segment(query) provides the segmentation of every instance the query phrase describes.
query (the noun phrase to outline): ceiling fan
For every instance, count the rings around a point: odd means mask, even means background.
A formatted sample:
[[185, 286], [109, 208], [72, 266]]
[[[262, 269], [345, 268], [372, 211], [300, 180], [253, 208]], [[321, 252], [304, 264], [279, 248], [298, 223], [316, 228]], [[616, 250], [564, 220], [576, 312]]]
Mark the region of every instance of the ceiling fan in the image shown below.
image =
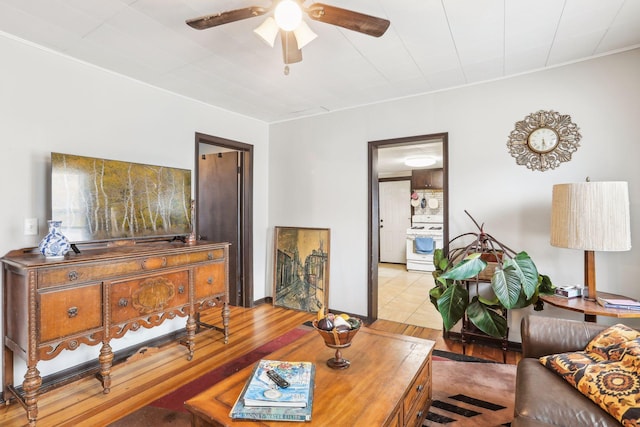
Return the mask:
[[[385, 33], [390, 24], [388, 20], [321, 3], [312, 3], [308, 7], [303, 4], [305, 0], [274, 0], [269, 7], [263, 7], [255, 6], [218, 13], [187, 20], [186, 24], [196, 29], [201, 30], [274, 12], [274, 17], [270, 16], [258, 27], [254, 31], [272, 47], [279, 32], [281, 38], [284, 64], [290, 64], [302, 61], [302, 47], [312, 41], [317, 36], [301, 18], [304, 12], [310, 19], [334, 25], [375, 37], [380, 37]], [[288, 71], [288, 67], [285, 67], [285, 75]]]

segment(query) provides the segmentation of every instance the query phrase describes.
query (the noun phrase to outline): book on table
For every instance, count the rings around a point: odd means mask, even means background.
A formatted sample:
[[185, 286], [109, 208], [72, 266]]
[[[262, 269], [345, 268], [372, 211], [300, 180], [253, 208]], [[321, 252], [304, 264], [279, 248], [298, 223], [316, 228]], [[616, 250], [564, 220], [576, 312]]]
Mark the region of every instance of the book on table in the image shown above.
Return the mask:
[[[311, 417], [315, 371], [315, 365], [310, 362], [301, 361], [296, 362], [269, 360], [263, 359], [256, 364], [244, 387], [230, 413], [230, 418], [235, 419], [272, 420], [285, 421], [309, 421]], [[266, 374], [268, 370], [273, 370], [291, 384], [286, 388], [279, 387]]]
[[607, 298], [597, 297], [597, 302], [602, 306], [606, 308], [616, 308], [621, 309], [636, 310], [640, 311], [640, 301], [635, 300], [628, 298]]

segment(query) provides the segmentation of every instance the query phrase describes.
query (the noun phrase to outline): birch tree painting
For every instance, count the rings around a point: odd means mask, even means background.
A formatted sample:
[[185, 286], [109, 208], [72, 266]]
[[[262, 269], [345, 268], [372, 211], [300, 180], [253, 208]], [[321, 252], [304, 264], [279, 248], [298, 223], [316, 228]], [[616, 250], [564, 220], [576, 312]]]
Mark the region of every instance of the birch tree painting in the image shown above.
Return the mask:
[[51, 180], [52, 194], [52, 219], [62, 220], [62, 232], [73, 242], [78, 242], [179, 235], [189, 234], [191, 227], [190, 209], [191, 197], [191, 171], [189, 170], [56, 153], [51, 153], [52, 169]]

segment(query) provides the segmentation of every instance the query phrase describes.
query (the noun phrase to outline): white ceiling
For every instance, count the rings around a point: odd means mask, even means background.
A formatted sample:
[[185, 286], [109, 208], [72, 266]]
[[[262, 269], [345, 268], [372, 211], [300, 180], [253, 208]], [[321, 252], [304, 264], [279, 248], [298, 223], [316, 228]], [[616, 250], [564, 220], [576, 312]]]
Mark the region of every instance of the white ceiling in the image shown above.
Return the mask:
[[271, 49], [251, 31], [265, 20], [262, 16], [199, 31], [185, 25], [186, 19], [249, 6], [267, 6], [272, 2], [264, 0], [0, 0], [0, 31], [167, 90], [213, 105], [270, 123], [501, 78], [640, 46], [640, 0], [322, 0], [328, 4], [388, 19], [392, 22], [384, 36], [375, 38], [316, 21], [306, 20], [318, 37], [303, 49], [303, 62], [290, 65], [290, 74], [285, 77], [279, 43]]

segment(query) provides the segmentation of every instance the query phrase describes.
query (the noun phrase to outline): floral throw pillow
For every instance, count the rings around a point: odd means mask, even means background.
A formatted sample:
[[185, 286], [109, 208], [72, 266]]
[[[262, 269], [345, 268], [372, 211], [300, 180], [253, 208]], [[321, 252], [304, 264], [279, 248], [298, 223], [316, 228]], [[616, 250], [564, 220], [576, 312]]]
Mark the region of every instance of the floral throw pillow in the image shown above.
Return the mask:
[[618, 324], [606, 329], [597, 336], [586, 346], [585, 351], [558, 354], [541, 357], [540, 362], [546, 367], [563, 378], [583, 394], [601, 407], [624, 425], [635, 426], [640, 424], [640, 333], [624, 325]]
[[597, 351], [633, 340], [640, 337], [640, 332], [625, 325], [618, 323], [618, 324], [610, 327], [604, 330], [594, 337], [584, 349], [586, 351]]

